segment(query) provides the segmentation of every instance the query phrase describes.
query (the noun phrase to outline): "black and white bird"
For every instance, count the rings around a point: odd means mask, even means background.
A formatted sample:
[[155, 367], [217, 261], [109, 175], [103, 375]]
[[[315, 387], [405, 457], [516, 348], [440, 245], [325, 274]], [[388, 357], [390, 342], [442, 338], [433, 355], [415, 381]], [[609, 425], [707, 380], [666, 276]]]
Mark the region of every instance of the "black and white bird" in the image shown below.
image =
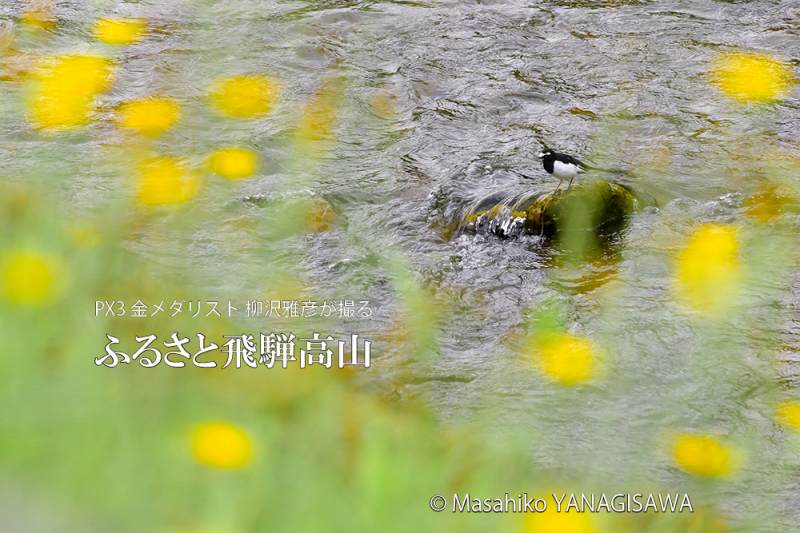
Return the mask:
[[569, 155], [555, 152], [547, 148], [538, 154], [538, 158], [541, 159], [544, 169], [550, 174], [560, 179], [559, 184], [556, 190], [560, 188], [564, 179], [569, 179], [568, 190], [570, 187], [575, 177], [587, 167], [577, 159]]

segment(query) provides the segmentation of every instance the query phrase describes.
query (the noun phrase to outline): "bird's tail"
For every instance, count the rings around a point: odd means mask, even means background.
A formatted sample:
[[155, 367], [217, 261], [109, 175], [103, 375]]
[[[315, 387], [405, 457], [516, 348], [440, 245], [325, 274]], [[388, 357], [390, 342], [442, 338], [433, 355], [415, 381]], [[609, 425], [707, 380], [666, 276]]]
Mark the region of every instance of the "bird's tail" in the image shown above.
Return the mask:
[[629, 176], [633, 174], [629, 170], [621, 168], [609, 168], [599, 167], [585, 163], [580, 164], [584, 169], [593, 171], [606, 173], [613, 174], [619, 174]]

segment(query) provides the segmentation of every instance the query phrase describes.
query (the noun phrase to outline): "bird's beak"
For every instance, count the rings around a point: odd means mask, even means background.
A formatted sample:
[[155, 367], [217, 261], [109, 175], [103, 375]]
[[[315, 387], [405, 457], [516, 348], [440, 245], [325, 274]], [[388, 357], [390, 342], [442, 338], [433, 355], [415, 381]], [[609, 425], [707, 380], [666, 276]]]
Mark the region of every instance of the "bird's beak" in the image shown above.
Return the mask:
[[545, 152], [541, 152], [537, 154], [537, 156], [539, 159], [543, 158], [545, 154], [543, 153]]

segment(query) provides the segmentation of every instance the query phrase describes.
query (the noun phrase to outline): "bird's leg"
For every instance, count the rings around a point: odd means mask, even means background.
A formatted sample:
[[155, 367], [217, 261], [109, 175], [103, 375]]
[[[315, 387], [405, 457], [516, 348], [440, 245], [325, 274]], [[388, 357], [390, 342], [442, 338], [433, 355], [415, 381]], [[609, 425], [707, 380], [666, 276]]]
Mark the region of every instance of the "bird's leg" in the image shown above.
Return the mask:
[[563, 178], [560, 178], [559, 184], [553, 192], [553, 194], [559, 190], [563, 183]]
[[574, 179], [574, 176], [572, 176], [569, 181], [567, 190], [569, 190], [571, 187], [572, 183]]

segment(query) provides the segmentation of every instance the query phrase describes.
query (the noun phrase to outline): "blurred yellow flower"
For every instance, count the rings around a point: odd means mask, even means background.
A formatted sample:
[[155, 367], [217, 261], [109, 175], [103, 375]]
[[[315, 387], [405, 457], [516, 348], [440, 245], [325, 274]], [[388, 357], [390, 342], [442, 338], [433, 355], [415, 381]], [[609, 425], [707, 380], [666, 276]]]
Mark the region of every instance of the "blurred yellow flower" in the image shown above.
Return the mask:
[[147, 27], [147, 20], [139, 18], [130, 18], [116, 19], [104, 18], [98, 20], [95, 25], [94, 33], [97, 40], [106, 44], [115, 45], [129, 45], [138, 42], [145, 34]]
[[756, 194], [750, 196], [743, 201], [743, 205], [746, 215], [762, 223], [769, 223], [778, 217], [796, 203], [790, 190], [784, 188], [773, 184], [761, 186]]
[[781, 402], [776, 408], [775, 417], [780, 424], [789, 429], [800, 432], [800, 401], [795, 400]]
[[43, 30], [50, 31], [55, 29], [57, 22], [53, 11], [54, 10], [52, 5], [44, 5], [32, 7], [20, 15], [20, 22], [25, 25]]
[[192, 450], [194, 458], [201, 464], [213, 467], [227, 469], [236, 469], [246, 467], [251, 463], [253, 452], [252, 442], [248, 434], [242, 429], [235, 425], [225, 422], [207, 422], [195, 427], [192, 436]]
[[726, 53], [717, 58], [712, 70], [712, 79], [715, 85], [727, 96], [739, 102], [773, 102], [786, 95], [789, 91], [794, 81], [794, 77], [790, 68], [781, 62], [767, 55], [755, 53]]
[[137, 194], [139, 202], [145, 206], [155, 206], [185, 203], [195, 197], [200, 188], [200, 179], [197, 173], [182, 160], [174, 157], [156, 157], [145, 161], [140, 164], [138, 171], [138, 189]]
[[597, 362], [598, 357], [592, 343], [587, 339], [566, 334], [549, 334], [535, 344], [535, 348], [539, 358], [538, 362], [541, 372], [549, 379], [560, 384], [569, 386], [584, 383], [591, 379], [596, 372]]
[[256, 75], [241, 75], [227, 78], [220, 80], [211, 88], [211, 101], [219, 112], [230, 117], [246, 119], [255, 118], [269, 113], [274, 106], [277, 98], [277, 88], [274, 82], [267, 77]]
[[330, 203], [322, 198], [316, 197], [303, 203], [305, 212], [305, 219], [306, 227], [311, 231], [315, 233], [320, 233], [329, 230], [331, 225], [335, 222], [337, 215]]
[[27, 79], [35, 67], [37, 60], [36, 56], [11, 49], [4, 50], [0, 49], [0, 80], [5, 81], [21, 81]]
[[667, 529], [667, 531], [685, 533], [731, 533], [732, 529], [725, 515], [711, 507], [695, 504], [693, 500], [693, 512], [687, 513], [681, 513], [680, 517], [673, 527]]
[[683, 250], [678, 254], [675, 278], [676, 293], [685, 303], [697, 310], [707, 312], [717, 312], [728, 306], [736, 298], [740, 286], [741, 270], [737, 232], [733, 226], [720, 224], [704, 224], [693, 232]]
[[689, 474], [702, 477], [726, 477], [733, 473], [736, 469], [734, 457], [735, 453], [733, 448], [710, 435], [688, 434], [681, 434], [674, 439], [672, 448], [673, 458], [677, 466]]
[[340, 77], [325, 80], [306, 106], [296, 132], [297, 139], [302, 143], [313, 143], [330, 139], [343, 95], [343, 81]]
[[237, 180], [252, 176], [257, 171], [258, 165], [258, 156], [253, 150], [237, 147], [228, 147], [216, 151], [211, 154], [208, 160], [208, 167], [214, 173], [231, 180]]
[[91, 248], [100, 244], [102, 240], [102, 235], [98, 227], [91, 223], [83, 222], [85, 223], [75, 223], [68, 227], [67, 233], [73, 243], [77, 246], [83, 248]]
[[15, 36], [10, 28], [0, 28], [0, 80], [5, 81], [19, 81], [23, 80], [33, 71], [39, 56], [27, 52], [23, 52], [17, 49], [15, 45]]
[[42, 307], [56, 300], [60, 294], [62, 271], [60, 263], [55, 257], [37, 251], [17, 250], [6, 255], [2, 268], [2, 276], [3, 292], [6, 299], [13, 304], [25, 307]]
[[158, 137], [173, 127], [180, 118], [180, 106], [173, 98], [148, 98], [126, 102], [121, 105], [118, 110], [118, 125], [123, 128], [131, 130], [151, 138]]
[[30, 118], [37, 127], [49, 130], [59, 130], [76, 127], [88, 123], [95, 97], [109, 88], [112, 81], [112, 63], [108, 58], [86, 55], [65, 55], [53, 58], [44, 65], [35, 75], [32, 89], [28, 103]]
[[394, 118], [397, 114], [397, 105], [398, 97], [395, 95], [385, 91], [374, 94], [370, 99], [370, 105], [372, 109], [379, 117], [387, 119], [390, 118]]
[[573, 509], [568, 512], [562, 507], [561, 512], [558, 512], [558, 508], [555, 502], [549, 497], [544, 497], [548, 502], [548, 506], [543, 512], [529, 513], [525, 513], [523, 533], [593, 533], [597, 531], [596, 518], [590, 513], [586, 512], [580, 513]]

